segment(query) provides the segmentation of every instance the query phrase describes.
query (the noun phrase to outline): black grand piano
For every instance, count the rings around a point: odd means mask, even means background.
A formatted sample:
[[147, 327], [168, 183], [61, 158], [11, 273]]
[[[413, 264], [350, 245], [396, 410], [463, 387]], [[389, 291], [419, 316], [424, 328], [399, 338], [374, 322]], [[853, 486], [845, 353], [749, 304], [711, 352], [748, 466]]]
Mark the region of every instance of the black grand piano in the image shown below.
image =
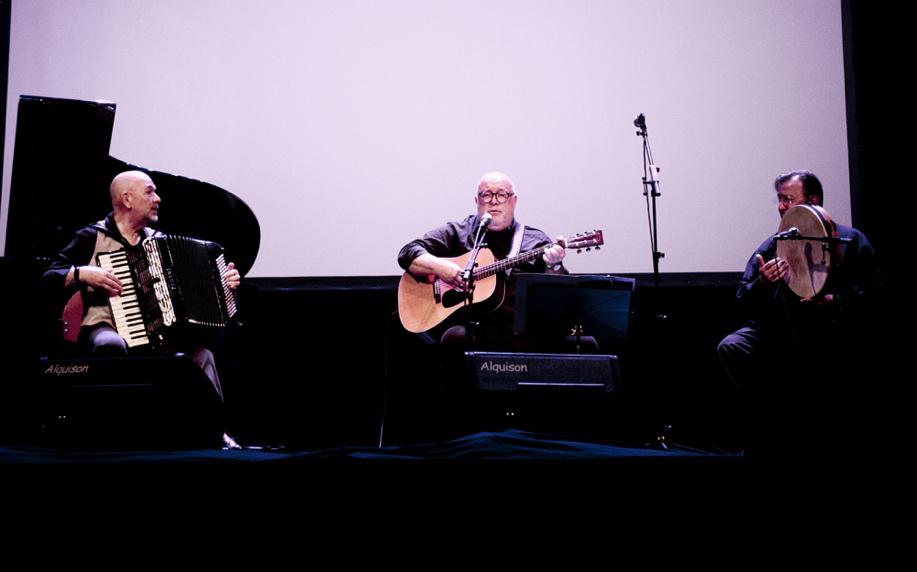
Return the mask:
[[[20, 387], [27, 393], [43, 381], [63, 382], [69, 376], [82, 385], [121, 383], [119, 378], [130, 378], [133, 383], [154, 369], [159, 377], [168, 377], [171, 356], [154, 366], [125, 363], [90, 364], [100, 375], [79, 376], [84, 363], [73, 361], [74, 356], [62, 356], [70, 362], [54, 361], [61, 357], [60, 313], [67, 298], [64, 292], [43, 292], [39, 278], [53, 256], [70, 241], [78, 229], [102, 218], [111, 210], [108, 188], [115, 174], [128, 170], [143, 170], [153, 179], [162, 200], [157, 230], [217, 242], [224, 247], [227, 261], [233, 261], [243, 276], [253, 267], [260, 245], [260, 226], [252, 210], [237, 196], [213, 184], [140, 166], [109, 155], [116, 108], [116, 103], [31, 96], [20, 96], [9, 201], [5, 255], [0, 261], [0, 299], [4, 299], [5, 327], [0, 329], [0, 350], [10, 376], [0, 397], [22, 398]], [[182, 364], [175, 365], [187, 374], [198, 373]], [[17, 399], [0, 399], [15, 410]], [[179, 145], [180, 138], [162, 144]], [[240, 312], [244, 314], [244, 300], [240, 300]]]
[[[12, 259], [47, 261], [71, 239], [78, 228], [102, 218], [111, 210], [108, 189], [113, 176], [123, 171], [135, 169], [147, 172], [156, 184], [162, 200], [158, 230], [168, 234], [182, 234], [216, 242], [225, 248], [228, 260], [234, 261], [242, 274], [246, 274], [254, 264], [260, 246], [260, 227], [252, 210], [240, 199], [231, 193], [212, 184], [135, 165], [108, 155], [113, 131], [116, 103], [29, 96], [22, 96], [19, 101], [18, 118], [10, 194], [5, 256]], [[176, 142], [163, 142], [164, 146], [181, 144]]]

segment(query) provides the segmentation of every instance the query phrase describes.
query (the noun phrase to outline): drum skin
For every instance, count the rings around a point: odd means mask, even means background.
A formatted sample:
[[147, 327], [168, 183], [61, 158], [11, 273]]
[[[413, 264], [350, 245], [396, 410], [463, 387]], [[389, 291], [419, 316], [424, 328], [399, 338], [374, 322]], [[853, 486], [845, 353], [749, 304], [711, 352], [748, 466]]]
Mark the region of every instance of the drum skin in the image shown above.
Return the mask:
[[830, 241], [820, 239], [836, 236], [836, 227], [827, 212], [821, 206], [805, 204], [795, 206], [787, 210], [781, 220], [778, 230], [778, 235], [794, 228], [798, 229], [798, 235], [807, 239], [782, 239], [777, 241], [777, 256], [785, 260], [788, 264], [789, 269], [784, 279], [791, 290], [801, 298], [812, 298], [820, 292], [828, 278], [831, 265], [832, 247]]

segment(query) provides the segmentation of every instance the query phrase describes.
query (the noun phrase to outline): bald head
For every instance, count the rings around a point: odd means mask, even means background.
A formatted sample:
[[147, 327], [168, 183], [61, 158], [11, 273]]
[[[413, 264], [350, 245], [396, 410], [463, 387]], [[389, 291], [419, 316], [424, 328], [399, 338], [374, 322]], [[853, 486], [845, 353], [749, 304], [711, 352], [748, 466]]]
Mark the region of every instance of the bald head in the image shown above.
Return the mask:
[[147, 174], [140, 171], [127, 171], [119, 174], [114, 178], [110, 186], [110, 192], [113, 208], [116, 204], [121, 202], [123, 194], [131, 191], [137, 188], [144, 189], [148, 186], [152, 186], [155, 189], [153, 182]]
[[140, 171], [127, 171], [119, 174], [114, 178], [110, 186], [110, 194], [114, 213], [116, 217], [129, 223], [132, 228], [141, 227], [158, 220], [158, 207], [161, 199], [156, 192], [156, 187], [152, 180], [147, 174]]
[[478, 192], [482, 192], [488, 188], [497, 187], [502, 189], [510, 193], [514, 192], [514, 186], [512, 180], [505, 173], [497, 171], [493, 171], [483, 175], [478, 184]]

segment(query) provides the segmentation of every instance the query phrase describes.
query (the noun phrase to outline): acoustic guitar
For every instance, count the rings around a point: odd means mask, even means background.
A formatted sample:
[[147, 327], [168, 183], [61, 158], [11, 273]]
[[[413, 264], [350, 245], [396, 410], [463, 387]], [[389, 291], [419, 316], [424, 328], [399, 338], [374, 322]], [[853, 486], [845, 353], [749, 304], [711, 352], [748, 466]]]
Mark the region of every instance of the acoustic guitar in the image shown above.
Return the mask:
[[[400, 280], [398, 292], [398, 307], [401, 323], [406, 330], [416, 333], [427, 331], [442, 322], [462, 306], [468, 296], [466, 291], [444, 282], [434, 275], [428, 276], [426, 281], [419, 281], [409, 273], [405, 273]], [[490, 249], [482, 248], [479, 252], [473, 277], [472, 306], [486, 302], [494, 309], [500, 308], [505, 296], [503, 282], [505, 271], [542, 256], [546, 247], [542, 246], [496, 262]], [[594, 230], [557, 242], [566, 249], [580, 251], [599, 247], [604, 244], [602, 230]], [[446, 259], [454, 261], [460, 267], [466, 266], [472, 253], [468, 252], [462, 256]]]

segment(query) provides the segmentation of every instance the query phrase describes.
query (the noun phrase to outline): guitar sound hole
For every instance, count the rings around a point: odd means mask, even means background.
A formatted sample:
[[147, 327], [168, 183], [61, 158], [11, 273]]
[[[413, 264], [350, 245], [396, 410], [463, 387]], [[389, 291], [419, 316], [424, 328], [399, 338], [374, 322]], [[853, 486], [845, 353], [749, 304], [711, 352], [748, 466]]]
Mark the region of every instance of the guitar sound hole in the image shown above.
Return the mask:
[[462, 303], [465, 297], [465, 293], [461, 291], [457, 290], [449, 290], [443, 294], [443, 300], [442, 304], [445, 308], [449, 308]]

